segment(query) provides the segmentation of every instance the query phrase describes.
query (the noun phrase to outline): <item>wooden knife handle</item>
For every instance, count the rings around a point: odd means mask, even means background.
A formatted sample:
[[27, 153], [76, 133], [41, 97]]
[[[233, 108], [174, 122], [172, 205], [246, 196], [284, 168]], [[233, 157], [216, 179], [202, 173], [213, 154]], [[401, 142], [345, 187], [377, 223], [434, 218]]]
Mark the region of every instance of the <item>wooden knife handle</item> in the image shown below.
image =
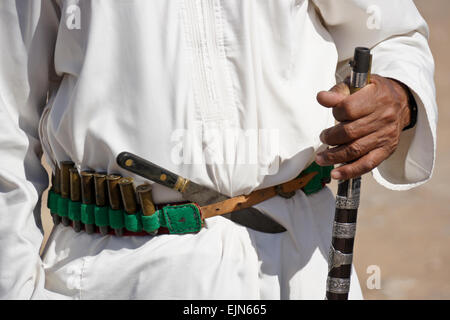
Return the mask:
[[173, 189], [175, 188], [178, 180], [179, 180], [179, 176], [171, 172], [156, 165], [151, 162], [140, 157], [132, 153], [128, 152], [122, 152], [117, 156], [116, 160], [119, 166], [140, 176], [170, 188]]

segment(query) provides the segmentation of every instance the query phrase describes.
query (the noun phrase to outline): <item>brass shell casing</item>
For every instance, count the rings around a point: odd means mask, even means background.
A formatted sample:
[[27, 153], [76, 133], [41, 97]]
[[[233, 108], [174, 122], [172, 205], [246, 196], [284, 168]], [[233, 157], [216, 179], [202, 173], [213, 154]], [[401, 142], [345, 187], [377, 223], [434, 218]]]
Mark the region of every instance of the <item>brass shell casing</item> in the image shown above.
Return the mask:
[[[71, 161], [62, 161], [60, 164], [61, 169], [60, 180], [60, 185], [61, 197], [66, 199], [71, 197], [70, 196], [70, 169], [74, 167], [74, 163]], [[61, 216], [61, 221], [64, 226], [68, 226], [72, 223], [68, 216]]]
[[54, 179], [52, 183], [52, 188], [55, 193], [60, 194], [60, 186], [61, 182], [60, 180], [61, 172], [59, 167], [56, 163], [55, 166], [55, 168]]
[[135, 214], [138, 210], [135, 192], [134, 189], [133, 181], [135, 181], [131, 178], [121, 178], [119, 181], [119, 185], [122, 197], [122, 201], [124, 206], [125, 212], [128, 214]]
[[61, 188], [60, 190], [62, 198], [69, 198], [70, 196], [70, 171], [69, 173], [70, 168], [73, 168], [74, 164], [73, 162], [69, 161], [64, 161], [60, 163], [61, 170], [60, 183]]
[[111, 174], [106, 176], [107, 183], [108, 197], [109, 203], [111, 207], [113, 210], [117, 210], [121, 209], [121, 194], [119, 185], [119, 181], [122, 177], [118, 175]]
[[106, 173], [95, 173], [94, 176], [95, 196], [95, 202], [97, 206], [106, 206], [108, 203], [108, 194], [107, 190]]
[[[119, 175], [111, 174], [106, 176], [107, 186], [108, 196], [110, 207], [114, 210], [120, 210], [122, 207], [121, 194], [120, 190], [119, 181], [122, 177]], [[119, 229], [114, 229], [116, 236], [122, 236], [123, 234], [123, 228], [117, 228]]]
[[77, 202], [81, 201], [81, 179], [77, 169], [75, 168], [71, 168], [69, 169], [70, 175], [70, 199], [73, 201]]
[[[70, 175], [70, 199], [75, 202], [80, 202], [81, 200], [81, 179], [79, 174], [77, 168], [71, 168], [69, 169]], [[82, 222], [78, 220], [74, 220], [73, 223], [73, 227], [75, 231], [76, 232], [80, 232], [82, 228]]]
[[[108, 205], [108, 198], [107, 183], [106, 178], [107, 174], [102, 172], [98, 173], [94, 173], [95, 197], [96, 205], [99, 206], [103, 207]], [[108, 234], [109, 230], [109, 226], [99, 226], [100, 234], [104, 235]]]
[[[80, 173], [81, 179], [82, 203], [85, 204], [94, 204], [95, 202], [95, 195], [94, 176], [95, 172], [93, 171], [83, 171]], [[85, 229], [88, 234], [93, 234], [95, 231], [95, 225], [93, 224], [85, 224]]]
[[142, 210], [143, 215], [146, 216], [150, 216], [156, 212], [156, 209], [153, 201], [152, 194], [152, 186], [149, 184], [141, 184], [143, 185], [139, 185], [136, 189]]
[[[55, 171], [53, 175], [52, 176], [52, 191], [57, 194], [60, 194], [61, 186], [61, 171], [57, 163], [55, 163]], [[54, 225], [57, 225], [61, 223], [61, 216], [54, 212], [51, 212], [52, 218]]]
[[80, 173], [81, 177], [81, 181], [82, 199], [82, 203], [87, 204], [91, 204], [95, 203], [95, 201], [94, 172], [92, 171], [83, 171]]

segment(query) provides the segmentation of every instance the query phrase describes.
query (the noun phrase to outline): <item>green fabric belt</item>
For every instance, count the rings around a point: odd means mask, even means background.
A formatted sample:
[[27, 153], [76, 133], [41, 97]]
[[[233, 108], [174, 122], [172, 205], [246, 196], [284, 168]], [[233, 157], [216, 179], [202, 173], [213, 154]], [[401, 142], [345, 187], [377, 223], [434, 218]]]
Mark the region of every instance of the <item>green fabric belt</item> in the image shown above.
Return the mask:
[[82, 204], [78, 202], [73, 202], [50, 190], [49, 197], [48, 206], [53, 214], [57, 214], [61, 216], [68, 216], [70, 220], [81, 221], [85, 224], [93, 224], [97, 226], [109, 226], [114, 229], [125, 227], [128, 231], [135, 232], [145, 231], [149, 233], [156, 231], [161, 227], [167, 228], [171, 234], [179, 234], [196, 232], [200, 231], [202, 224], [201, 214], [198, 206], [194, 204], [170, 205], [158, 210], [151, 216], [143, 216], [141, 211], [133, 215], [129, 215], [123, 210], [113, 210], [107, 207], [101, 207], [90, 204]]
[[313, 172], [318, 172], [318, 174], [302, 189], [305, 194], [309, 195], [319, 191], [323, 188], [325, 184], [329, 183], [331, 180], [331, 172], [335, 166], [320, 166], [314, 161], [310, 166], [303, 170], [299, 176]]
[[[192, 203], [179, 205], [170, 205], [158, 210], [151, 216], [143, 216], [141, 211], [133, 215], [129, 215], [123, 210], [113, 210], [108, 207], [100, 207], [93, 204], [83, 204], [79, 202], [74, 202], [50, 190], [48, 196], [47, 206], [52, 214], [56, 214], [66, 217], [74, 221], [80, 221], [85, 224], [93, 224], [97, 226], [108, 226], [114, 229], [119, 229], [123, 227], [132, 232], [139, 232], [144, 231], [151, 233], [157, 230], [161, 227], [167, 228], [171, 234], [177, 234], [192, 233], [200, 231], [202, 224], [201, 214], [198, 206]], [[319, 191], [330, 179], [330, 174], [333, 167], [322, 167], [314, 163], [304, 170], [300, 175], [316, 171], [320, 172], [303, 188], [304, 193], [308, 195]]]

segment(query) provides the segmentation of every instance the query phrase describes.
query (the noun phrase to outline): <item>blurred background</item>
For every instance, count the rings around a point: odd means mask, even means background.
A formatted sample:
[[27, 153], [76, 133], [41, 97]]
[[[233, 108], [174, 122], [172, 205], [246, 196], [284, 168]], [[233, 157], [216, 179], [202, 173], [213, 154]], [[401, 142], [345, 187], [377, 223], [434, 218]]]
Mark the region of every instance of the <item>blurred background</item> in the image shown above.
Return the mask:
[[[415, 0], [416, 5], [430, 27], [430, 43], [436, 65], [435, 75], [439, 113], [437, 157], [434, 175], [431, 181], [424, 185], [409, 191], [390, 191], [378, 185], [370, 175], [365, 175], [363, 178], [354, 257], [354, 262], [365, 299], [450, 299], [450, 205], [450, 185], [447, 179], [450, 177], [450, 110], [446, 106], [450, 101], [450, 17], [450, 0]], [[46, 205], [47, 192], [45, 192], [42, 203], [42, 216], [46, 240], [52, 228], [52, 221]], [[380, 289], [366, 284], [374, 272], [371, 266], [379, 267], [380, 274]], [[331, 187], [336, 190], [335, 182]]]

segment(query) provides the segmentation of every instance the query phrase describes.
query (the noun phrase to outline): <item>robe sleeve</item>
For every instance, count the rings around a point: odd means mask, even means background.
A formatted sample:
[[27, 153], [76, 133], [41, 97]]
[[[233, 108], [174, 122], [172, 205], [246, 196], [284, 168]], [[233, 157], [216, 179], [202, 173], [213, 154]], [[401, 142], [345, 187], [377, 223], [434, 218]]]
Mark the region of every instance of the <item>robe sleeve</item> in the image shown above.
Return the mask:
[[54, 294], [44, 289], [45, 279], [43, 264], [39, 255], [39, 251], [43, 237], [43, 232], [40, 216], [40, 197], [48, 184], [48, 176], [41, 164], [42, 151], [38, 134], [39, 119], [45, 105], [52, 72], [54, 48], [59, 20], [57, 8], [53, 1], [45, 0], [1, 0], [0, 6], [0, 187], [0, 299], [45, 299]]
[[412, 0], [380, 0], [376, 1], [362, 0], [313, 0], [320, 14], [337, 47], [339, 59], [338, 78], [342, 78], [349, 73], [346, 62], [352, 57], [354, 48], [358, 46], [364, 46], [372, 49], [373, 57], [372, 73], [398, 80], [408, 86], [416, 100], [418, 107], [418, 118], [415, 128], [402, 132], [397, 150], [372, 172], [376, 181], [387, 188], [395, 190], [406, 190], [422, 184], [430, 179], [433, 171], [436, 151], [437, 106], [434, 79], [434, 61], [428, 45], [429, 28], [415, 6]]

